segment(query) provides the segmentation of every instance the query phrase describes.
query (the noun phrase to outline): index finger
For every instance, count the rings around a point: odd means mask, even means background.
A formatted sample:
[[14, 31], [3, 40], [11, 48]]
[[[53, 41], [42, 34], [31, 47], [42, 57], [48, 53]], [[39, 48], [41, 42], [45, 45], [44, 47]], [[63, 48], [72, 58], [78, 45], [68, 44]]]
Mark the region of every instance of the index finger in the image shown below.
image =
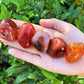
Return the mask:
[[73, 25], [69, 23], [56, 19], [52, 18], [54, 19], [41, 19], [40, 21], [40, 25], [46, 28], [51, 28], [56, 30], [64, 34], [68, 31], [70, 31], [73, 27]]
[[[23, 21], [12, 19], [12, 22], [13, 20], [16, 24], [19, 29], [23, 23], [26, 23]], [[32, 24], [35, 28], [37, 30], [43, 30], [43, 27], [42, 27], [38, 25]], [[39, 27], [40, 27], [40, 28], [39, 29]]]

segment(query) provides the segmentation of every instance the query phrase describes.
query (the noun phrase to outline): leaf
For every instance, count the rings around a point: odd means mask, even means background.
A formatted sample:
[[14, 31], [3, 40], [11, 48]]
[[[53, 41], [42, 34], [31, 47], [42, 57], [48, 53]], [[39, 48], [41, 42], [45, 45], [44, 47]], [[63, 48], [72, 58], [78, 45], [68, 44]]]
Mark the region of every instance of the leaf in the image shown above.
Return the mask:
[[81, 18], [80, 16], [81, 27], [84, 28], [84, 16], [82, 16]]
[[34, 14], [38, 14], [39, 16], [39, 10], [36, 8], [34, 8]]
[[79, 82], [80, 84], [84, 84], [84, 80], [79, 80]]
[[42, 71], [43, 74], [47, 79], [54, 80], [56, 79], [56, 77], [54, 73], [43, 70]]
[[75, 22], [76, 27], [80, 29], [81, 28], [81, 24], [80, 20], [76, 19], [75, 18], [74, 24]]
[[10, 1], [17, 6], [18, 9], [20, 5], [18, 1], [19, 0], [12, 0]]
[[72, 15], [74, 10], [74, 5], [72, 4], [69, 9], [70, 14]]
[[8, 51], [11, 47], [9, 46], [4, 50], [2, 52], [3, 54], [8, 55], [9, 54]]
[[62, 0], [60, 1], [64, 6], [64, 4], [66, 1], [67, 0]]
[[77, 17], [79, 10], [79, 8], [76, 8], [76, 9], [73, 13], [72, 17], [75, 18]]
[[30, 16], [28, 17], [31, 18], [35, 16], [33, 12], [34, 11], [30, 11], [26, 13]]
[[51, 80], [51, 84], [61, 84], [61, 81], [57, 79], [52, 81]]
[[40, 10], [44, 8], [44, 2], [40, 1], [41, 2], [38, 2], [36, 7], [38, 7], [36, 8]]
[[36, 84], [51, 84], [51, 82], [47, 79], [43, 79], [45, 80], [41, 81], [38, 83]]
[[47, 16], [48, 10], [46, 9], [42, 11], [41, 16], [42, 17], [44, 17], [46, 14]]
[[[53, 0], [47, 0], [47, 6], [51, 8], [52, 6], [53, 8], [53, 4], [55, 3], [55, 0], [51, 1]], [[52, 4], [52, 5], [51, 6], [51, 4]]]
[[18, 84], [27, 79], [27, 75], [28, 76], [30, 72], [28, 71], [26, 71], [24, 72], [18, 76], [17, 77], [15, 81], [15, 84]]
[[67, 20], [66, 18], [66, 21], [71, 23], [73, 21], [73, 17], [70, 15], [69, 15]]
[[1, 5], [3, 0], [0, 0], [0, 5]]
[[79, 19], [75, 19], [74, 24], [75, 22], [76, 27], [80, 29], [84, 32], [84, 16], [80, 17]]
[[0, 50], [2, 46], [2, 45], [1, 41], [0, 44]]
[[44, 78], [44, 77], [40, 72], [36, 71], [34, 72], [29, 74], [28, 78], [31, 79], [37, 80], [38, 79]]
[[56, 4], [54, 5], [56, 18], [60, 18], [59, 17], [62, 12], [60, 2], [57, 0], [56, 0]]
[[8, 53], [8, 48], [7, 48], [3, 51], [1, 52], [6, 55], [10, 53]]
[[69, 18], [67, 17], [71, 14], [68, 12], [67, 12], [63, 14], [62, 13], [61, 20], [65, 20], [67, 18]]
[[31, 79], [28, 79], [28, 84], [35, 84], [35, 81]]
[[15, 65], [17, 58], [15, 57], [12, 58], [14, 59], [10, 61], [12, 61], [11, 64], [11, 65]]
[[19, 9], [23, 9], [25, 2], [25, 0], [19, 0]]
[[6, 5], [1, 5], [1, 12], [0, 19], [10, 18], [12, 13], [12, 11], [9, 12], [5, 6]]
[[[30, 10], [32, 7], [31, 6], [27, 4], [28, 5], [24, 5], [23, 9], [27, 10]], [[24, 12], [25, 12], [25, 11], [24, 10]], [[28, 11], [28, 12], [29, 12], [30, 11]]]
[[12, 1], [10, 0], [3, 0], [3, 3], [7, 5]]
[[84, 78], [84, 76], [77, 75], [79, 76], [77, 78], [81, 79]]
[[8, 77], [15, 73], [18, 73], [24, 70], [26, 66], [19, 65], [15, 65], [10, 67], [5, 71], [8, 73]]
[[17, 18], [15, 19], [20, 20], [24, 21], [29, 22], [29, 21], [28, 17], [15, 14], [11, 16], [13, 16], [13, 18]]
[[35, 22], [38, 23], [39, 23], [40, 16], [39, 12], [37, 8], [34, 9], [34, 10]]

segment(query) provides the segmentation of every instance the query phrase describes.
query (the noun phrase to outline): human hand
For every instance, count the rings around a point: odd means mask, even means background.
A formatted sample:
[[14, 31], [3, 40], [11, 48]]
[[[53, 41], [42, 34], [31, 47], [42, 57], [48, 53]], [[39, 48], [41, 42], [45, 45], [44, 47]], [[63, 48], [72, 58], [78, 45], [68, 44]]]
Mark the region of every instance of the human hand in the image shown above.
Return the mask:
[[[41, 53], [34, 49], [33, 47], [28, 49], [25, 49], [20, 46], [17, 41], [11, 42], [7, 41], [2, 39], [1, 41], [13, 47], [16, 47], [11, 49], [10, 48], [9, 53], [12, 55], [18, 58], [31, 63], [43, 68], [49, 71], [63, 74], [68, 75], [84, 75], [84, 70], [83, 66], [84, 62], [84, 56], [82, 56], [82, 58], [78, 61], [72, 64], [68, 63], [65, 59], [64, 57], [58, 58], [53, 58], [51, 57], [47, 54]], [[83, 42], [84, 36], [84, 34], [74, 26], [68, 23], [55, 19], [49, 19], [43, 20], [44, 19], [40, 20], [40, 22], [41, 26], [35, 25], [34, 26], [36, 30], [43, 30], [49, 33], [49, 34], [51, 38], [54, 37], [59, 37], [63, 38], [66, 42], [68, 45], [71, 42]], [[20, 25], [24, 23], [24, 22], [16, 20], [14, 20], [18, 27], [22, 26]], [[44, 26], [46, 28], [43, 28]], [[41, 27], [42, 25], [43, 27]], [[18, 49], [15, 49], [16, 48]]]

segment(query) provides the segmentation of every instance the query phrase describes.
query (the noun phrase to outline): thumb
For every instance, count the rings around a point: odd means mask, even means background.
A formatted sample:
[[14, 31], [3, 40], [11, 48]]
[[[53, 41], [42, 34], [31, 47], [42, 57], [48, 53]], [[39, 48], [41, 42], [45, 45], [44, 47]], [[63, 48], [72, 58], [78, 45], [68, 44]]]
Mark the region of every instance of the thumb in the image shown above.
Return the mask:
[[66, 31], [68, 31], [72, 29], [73, 27], [74, 26], [66, 22], [53, 18], [54, 19], [41, 19], [40, 21], [40, 25], [46, 28], [51, 28], [56, 30], [62, 33], [66, 33]]

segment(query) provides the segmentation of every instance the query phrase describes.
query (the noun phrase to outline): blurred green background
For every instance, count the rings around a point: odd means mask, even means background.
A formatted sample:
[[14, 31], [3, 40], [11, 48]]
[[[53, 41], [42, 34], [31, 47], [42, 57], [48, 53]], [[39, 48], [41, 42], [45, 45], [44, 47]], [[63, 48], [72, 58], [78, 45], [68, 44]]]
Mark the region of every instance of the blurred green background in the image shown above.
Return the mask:
[[[6, 18], [8, 18], [20, 20], [33, 23], [35, 24], [39, 24], [39, 20], [42, 18], [46, 18], [44, 19], [51, 18], [57, 18], [61, 20], [63, 20], [70, 23], [74, 25], [78, 28], [83, 32], [84, 32], [84, 0], [0, 0], [0, 21]], [[6, 44], [0, 42], [0, 84], [84, 84], [84, 77], [82, 76], [69, 76], [63, 75], [56, 73], [49, 72], [36, 66], [19, 59], [16, 58], [12, 56], [8, 53], [8, 49], [12, 47], [6, 45]]]

